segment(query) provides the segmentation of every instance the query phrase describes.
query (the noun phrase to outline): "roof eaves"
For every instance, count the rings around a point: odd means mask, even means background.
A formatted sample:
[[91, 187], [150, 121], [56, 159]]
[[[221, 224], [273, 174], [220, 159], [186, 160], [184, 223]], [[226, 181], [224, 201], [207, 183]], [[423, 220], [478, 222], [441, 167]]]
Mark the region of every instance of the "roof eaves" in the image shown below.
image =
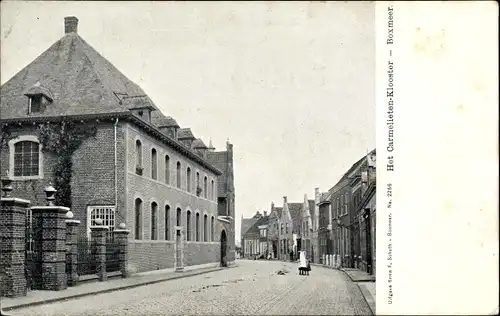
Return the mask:
[[192, 159], [199, 163], [217, 175], [223, 175], [222, 171], [212, 165], [207, 161], [184, 146], [163, 133], [156, 127], [134, 115], [130, 115], [129, 119], [138, 125], [153, 133], [155, 136], [159, 137], [172, 147], [176, 149], [187, 157]]

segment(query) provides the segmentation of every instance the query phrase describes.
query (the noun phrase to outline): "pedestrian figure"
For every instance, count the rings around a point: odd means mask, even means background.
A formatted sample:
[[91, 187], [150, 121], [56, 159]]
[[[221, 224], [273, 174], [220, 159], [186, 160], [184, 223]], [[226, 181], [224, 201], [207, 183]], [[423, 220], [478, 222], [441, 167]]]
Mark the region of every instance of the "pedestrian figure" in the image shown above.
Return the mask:
[[310, 260], [308, 259], [306, 259], [306, 270], [305, 268], [306, 275], [309, 275], [310, 270], [311, 272]]
[[298, 266], [299, 274], [300, 275], [304, 275], [306, 271], [307, 267], [307, 265], [306, 256], [304, 251], [300, 251], [299, 254], [299, 259], [300, 257], [299, 264], [299, 268]]

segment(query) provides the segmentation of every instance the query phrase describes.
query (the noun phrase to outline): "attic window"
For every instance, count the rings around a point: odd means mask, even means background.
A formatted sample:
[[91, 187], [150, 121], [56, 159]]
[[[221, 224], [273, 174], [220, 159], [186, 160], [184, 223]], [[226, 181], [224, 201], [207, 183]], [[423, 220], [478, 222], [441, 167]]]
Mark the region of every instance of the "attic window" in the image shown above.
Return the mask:
[[43, 112], [47, 104], [51, 103], [53, 99], [52, 94], [48, 89], [44, 87], [38, 82], [31, 87], [23, 94], [28, 97], [28, 114], [34, 113], [38, 113]]
[[42, 106], [43, 96], [41, 95], [33, 95], [29, 97], [29, 113], [37, 113], [41, 112]]
[[142, 117], [144, 113], [142, 110], [140, 111], [138, 111], [138, 115]]

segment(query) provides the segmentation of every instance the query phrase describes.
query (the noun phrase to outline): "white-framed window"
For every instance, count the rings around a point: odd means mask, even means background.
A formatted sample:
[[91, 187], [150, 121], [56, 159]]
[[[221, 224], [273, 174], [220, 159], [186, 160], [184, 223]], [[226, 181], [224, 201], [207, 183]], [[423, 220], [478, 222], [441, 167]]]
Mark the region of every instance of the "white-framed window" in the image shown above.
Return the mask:
[[43, 162], [42, 147], [37, 137], [30, 135], [23, 135], [9, 141], [9, 170], [9, 174], [11, 175], [11, 179], [16, 180], [24, 180], [39, 179], [43, 178]]
[[266, 237], [267, 233], [266, 235], [266, 229], [260, 229], [260, 237]]
[[116, 206], [87, 206], [87, 227], [88, 237], [90, 237], [90, 232], [91, 232], [90, 228], [97, 226], [95, 220], [100, 218], [103, 222], [103, 226], [108, 227], [110, 232], [114, 231], [115, 225], [115, 218]]

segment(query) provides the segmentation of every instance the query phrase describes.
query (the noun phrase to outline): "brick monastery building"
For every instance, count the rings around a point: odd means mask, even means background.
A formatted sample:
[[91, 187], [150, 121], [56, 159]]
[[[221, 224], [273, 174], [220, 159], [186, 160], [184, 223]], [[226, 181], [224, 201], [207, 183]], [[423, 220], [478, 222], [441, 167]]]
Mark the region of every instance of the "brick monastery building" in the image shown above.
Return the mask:
[[[65, 35], [1, 87], [1, 103], [0, 121], [2, 129], [1, 158], [1, 176], [8, 174], [14, 181], [14, 196], [30, 200], [32, 205], [44, 205], [44, 188], [51, 183], [59, 190], [55, 176], [70, 171], [70, 206], [76, 219], [81, 221], [80, 234], [87, 235], [96, 218], [101, 218], [111, 230], [123, 222], [131, 232], [129, 236], [130, 269], [136, 272], [216, 262], [229, 263], [235, 260], [234, 229], [235, 205], [234, 201], [233, 146], [228, 142], [224, 151], [216, 151], [211, 144], [207, 147], [201, 139], [197, 139], [189, 128], [181, 128], [173, 118], [164, 115], [142, 89], [126, 77], [77, 34], [78, 18], [68, 16], [65, 20]], [[41, 125], [61, 138], [80, 137], [81, 143], [75, 147], [61, 172], [62, 153], [57, 150], [48, 150], [51, 139], [46, 137], [46, 149], [41, 138]], [[88, 137], [82, 137], [88, 130], [93, 130]]]

